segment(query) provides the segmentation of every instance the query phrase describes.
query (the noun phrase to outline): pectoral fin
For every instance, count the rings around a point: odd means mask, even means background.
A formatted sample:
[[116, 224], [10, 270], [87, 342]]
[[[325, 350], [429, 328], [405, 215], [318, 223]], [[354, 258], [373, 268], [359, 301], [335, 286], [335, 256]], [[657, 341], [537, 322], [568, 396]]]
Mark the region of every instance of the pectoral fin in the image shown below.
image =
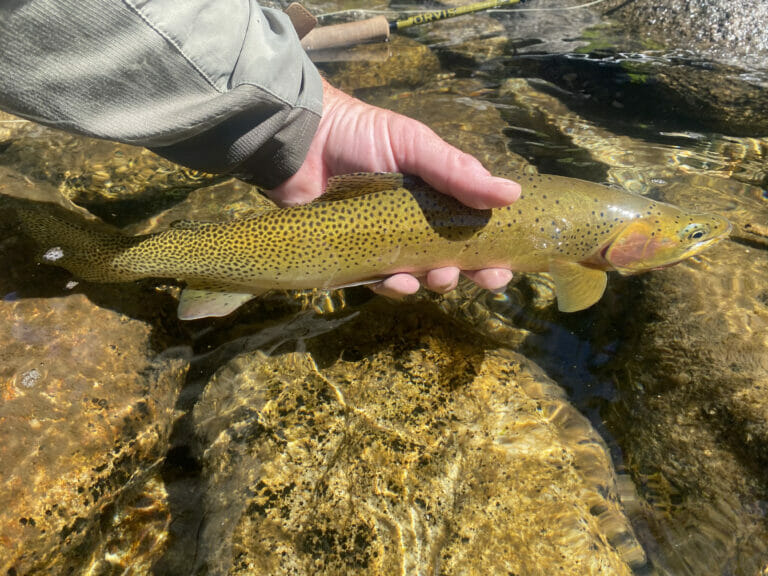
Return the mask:
[[558, 306], [559, 310], [565, 312], [574, 312], [586, 309], [598, 301], [602, 296], [605, 290], [607, 282], [607, 276], [604, 271], [586, 267], [578, 263], [555, 261], [550, 264], [549, 271], [555, 283]]
[[178, 316], [180, 320], [191, 320], [209, 317], [221, 317], [226, 316], [245, 303], [258, 295], [251, 293], [236, 293], [202, 290], [187, 288], [182, 291], [179, 301], [178, 310]]

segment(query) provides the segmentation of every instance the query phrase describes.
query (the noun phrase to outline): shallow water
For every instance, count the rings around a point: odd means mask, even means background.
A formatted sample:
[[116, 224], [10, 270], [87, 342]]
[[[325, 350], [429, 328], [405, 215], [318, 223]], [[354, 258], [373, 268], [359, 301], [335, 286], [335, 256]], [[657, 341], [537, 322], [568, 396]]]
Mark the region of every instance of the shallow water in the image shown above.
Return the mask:
[[[498, 173], [547, 172], [605, 182], [683, 206], [722, 213], [735, 223], [732, 239], [681, 265], [639, 277], [610, 277], [608, 294], [592, 309], [568, 316], [555, 311], [552, 284], [547, 275], [520, 277], [500, 296], [465, 285], [445, 297], [423, 294], [406, 303], [386, 302], [361, 289], [329, 294], [272, 294], [226, 319], [180, 324], [175, 318], [176, 287], [149, 284], [102, 286], [81, 284], [59, 269], [36, 265], [32, 248], [10, 220], [0, 220], [3, 357], [0, 412], [2, 516], [0, 568], [12, 573], [383, 573], [652, 574], [764, 574], [768, 568], [768, 166], [768, 134], [748, 133], [732, 109], [681, 108], [677, 95], [661, 87], [663, 75], [694, 81], [704, 69], [713, 90], [732, 91], [732, 71], [714, 62], [649, 47], [592, 13], [530, 13], [471, 16], [417, 29], [392, 39], [388, 61], [322, 64], [331, 81], [370, 102], [419, 118]], [[183, 170], [136, 148], [63, 135], [3, 115], [0, 119], [0, 193], [81, 206], [134, 234], [159, 229], [180, 218], [236, 218], [260, 200], [251, 186]], [[757, 91], [765, 70], [745, 70]]]

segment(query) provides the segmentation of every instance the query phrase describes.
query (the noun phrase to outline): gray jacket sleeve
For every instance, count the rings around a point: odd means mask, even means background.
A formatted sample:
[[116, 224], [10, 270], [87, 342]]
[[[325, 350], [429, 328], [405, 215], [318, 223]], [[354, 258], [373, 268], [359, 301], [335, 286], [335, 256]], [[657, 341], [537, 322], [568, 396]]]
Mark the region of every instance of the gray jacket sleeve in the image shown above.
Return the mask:
[[304, 53], [289, 19], [280, 11], [262, 8], [253, 0], [5, 0], [0, 3], [0, 108], [56, 128], [148, 147], [175, 162], [201, 170], [230, 173], [270, 189], [279, 184], [300, 168], [319, 121], [322, 107], [322, 84], [319, 74]]

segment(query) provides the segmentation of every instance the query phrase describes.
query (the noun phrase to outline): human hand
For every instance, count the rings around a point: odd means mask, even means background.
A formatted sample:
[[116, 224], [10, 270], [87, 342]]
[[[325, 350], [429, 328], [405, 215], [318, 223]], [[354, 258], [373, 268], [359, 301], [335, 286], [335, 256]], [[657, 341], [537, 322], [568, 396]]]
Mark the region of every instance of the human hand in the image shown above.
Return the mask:
[[[323, 116], [304, 162], [300, 170], [280, 186], [269, 192], [270, 198], [283, 205], [293, 205], [308, 202], [320, 196], [329, 177], [354, 172], [400, 172], [417, 176], [439, 191], [452, 196], [468, 206], [481, 209], [500, 207], [511, 203], [519, 197], [520, 187], [517, 183], [490, 175], [478, 160], [446, 143], [425, 125], [413, 119], [369, 105], [342, 92], [324, 81]], [[414, 293], [419, 289], [419, 279], [409, 274], [396, 274], [371, 287], [378, 293], [395, 298]], [[428, 289], [442, 293], [452, 290], [457, 285], [460, 271], [457, 267], [447, 267], [429, 271], [422, 280]], [[510, 270], [498, 268], [462, 272], [479, 285], [490, 290], [501, 289], [512, 279]]]

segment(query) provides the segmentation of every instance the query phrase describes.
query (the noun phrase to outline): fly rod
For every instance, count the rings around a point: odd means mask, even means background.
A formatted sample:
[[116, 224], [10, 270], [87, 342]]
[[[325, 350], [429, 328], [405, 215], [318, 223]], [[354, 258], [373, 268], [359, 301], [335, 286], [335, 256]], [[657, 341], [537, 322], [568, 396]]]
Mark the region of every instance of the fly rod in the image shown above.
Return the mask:
[[462, 6], [448, 8], [434, 11], [423, 12], [404, 19], [389, 22], [389, 27], [390, 31], [396, 31], [416, 25], [434, 22], [476, 12], [495, 9], [519, 3], [522, 0], [486, 0]]
[[430, 23], [467, 14], [518, 4], [522, 0], [484, 0], [466, 5], [419, 13], [400, 20], [389, 21], [383, 16], [378, 16], [365, 20], [316, 28], [307, 33], [302, 39], [302, 45], [306, 51], [310, 51], [344, 47], [362, 43], [371, 42], [386, 41], [392, 31], [398, 31], [408, 27]]

